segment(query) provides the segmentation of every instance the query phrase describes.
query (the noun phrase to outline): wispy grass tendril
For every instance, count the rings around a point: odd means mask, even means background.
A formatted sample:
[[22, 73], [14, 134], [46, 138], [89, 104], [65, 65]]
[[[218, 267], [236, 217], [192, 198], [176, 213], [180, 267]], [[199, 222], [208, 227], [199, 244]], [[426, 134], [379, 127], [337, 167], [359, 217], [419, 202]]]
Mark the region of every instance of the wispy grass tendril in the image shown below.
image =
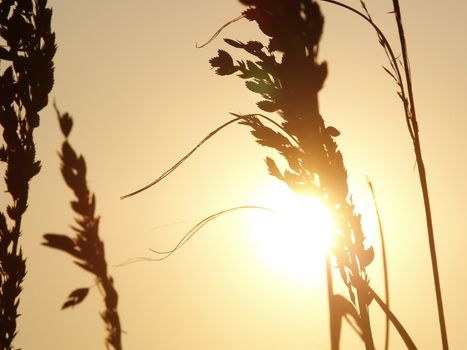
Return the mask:
[[231, 208], [214, 213], [203, 219], [196, 224], [187, 232], [183, 236], [175, 246], [174, 248], [165, 251], [161, 250], [150, 249], [150, 251], [161, 256], [157, 258], [145, 257], [136, 257], [128, 260], [118, 265], [119, 266], [123, 266], [138, 262], [147, 261], [160, 261], [165, 260], [187, 243], [198, 231], [211, 221], [219, 217], [232, 212], [240, 210], [249, 209], [256, 209], [270, 211], [274, 211], [271, 209], [266, 207], [249, 205], [250, 206], [240, 206]]

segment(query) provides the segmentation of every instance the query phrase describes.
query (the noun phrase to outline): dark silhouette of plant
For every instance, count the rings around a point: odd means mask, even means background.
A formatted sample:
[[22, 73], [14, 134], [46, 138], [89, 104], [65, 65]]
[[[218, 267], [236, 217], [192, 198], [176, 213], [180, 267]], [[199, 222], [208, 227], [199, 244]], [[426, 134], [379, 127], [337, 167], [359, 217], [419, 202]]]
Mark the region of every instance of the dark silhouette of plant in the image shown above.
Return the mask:
[[[225, 38], [226, 43], [251, 55], [253, 60], [234, 60], [226, 50], [219, 50], [217, 56], [209, 60], [218, 75], [230, 75], [236, 73], [244, 80], [247, 88], [263, 98], [256, 105], [266, 113], [275, 113], [280, 119], [280, 123], [262, 114], [233, 114], [235, 118], [227, 122], [212, 132], [191, 151], [171, 168], [150, 184], [124, 197], [136, 194], [159, 182], [173, 171], [208, 139], [225, 127], [236, 122], [249, 126], [252, 134], [260, 145], [274, 149], [287, 160], [288, 168], [281, 171], [272, 158], [266, 157], [266, 164], [270, 174], [284, 182], [295, 192], [312, 194], [320, 198], [335, 213], [337, 232], [331, 258], [327, 258], [327, 271], [332, 349], [338, 349], [342, 318], [346, 318], [364, 341], [366, 349], [375, 349], [369, 313], [370, 302], [374, 299], [398, 331], [409, 349], [417, 348], [399, 321], [370, 286], [366, 268], [374, 258], [374, 249], [366, 245], [360, 215], [356, 213], [347, 184], [347, 175], [342, 156], [334, 139], [341, 134], [335, 127], [326, 125], [319, 111], [318, 95], [327, 76], [327, 65], [317, 61], [320, 39], [324, 21], [316, 1], [294, 0], [240, 0], [247, 8], [243, 13], [244, 17], [257, 23], [260, 29], [270, 39], [266, 45], [258, 41], [243, 42]], [[349, 299], [334, 293], [331, 263], [336, 266], [348, 290]], [[263, 119], [273, 124], [279, 131], [265, 125]]]
[[22, 218], [27, 208], [30, 180], [40, 172], [40, 162], [35, 159], [34, 129], [39, 126], [39, 112], [48, 104], [48, 95], [53, 85], [53, 58], [56, 50], [54, 34], [51, 30], [51, 21], [52, 11], [47, 7], [47, 0], [25, 0], [21, 1], [5, 0], [0, 3], [0, 60], [3, 65], [0, 80], [0, 124], [3, 129], [3, 142], [0, 148], [0, 161], [6, 163], [5, 180], [6, 190], [11, 196], [11, 203], [7, 205], [5, 212], [0, 212], [0, 349], [13, 349], [13, 341], [16, 334], [16, 320], [19, 315], [17, 310], [20, 300], [21, 286], [26, 274], [26, 266], [19, 240], [21, 233]]
[[[316, 2], [304, 1], [239, 1], [250, 7], [242, 13], [248, 20], [256, 21], [261, 31], [270, 38], [268, 45], [255, 41], [243, 42], [225, 39], [227, 44], [242, 49], [255, 57], [255, 61], [250, 60], [234, 62], [231, 55], [220, 49], [217, 56], [211, 60], [211, 64], [219, 75], [228, 75], [238, 72], [240, 77], [246, 80], [246, 88], [262, 96], [263, 100], [258, 102], [258, 107], [266, 112], [277, 112], [282, 119], [282, 128], [297, 139], [298, 145], [294, 147], [285, 137], [266, 126], [258, 119], [241, 122], [251, 127], [253, 135], [261, 145], [275, 149], [287, 160], [288, 169], [280, 171], [273, 159], [267, 157], [266, 162], [270, 174], [288, 184], [295, 191], [312, 193], [322, 199], [335, 213], [336, 222], [339, 230], [333, 250], [335, 262], [348, 289], [350, 301], [333, 293], [332, 283], [328, 283], [330, 304], [332, 348], [338, 348], [340, 333], [340, 319], [345, 315], [350, 316], [367, 349], [374, 349], [374, 345], [368, 309], [371, 299], [368, 289], [368, 279], [366, 268], [374, 258], [373, 248], [365, 246], [359, 215], [355, 214], [354, 204], [348, 199], [347, 174], [341, 154], [334, 139], [341, 133], [335, 128], [326, 125], [319, 112], [318, 93], [322, 87], [327, 74], [327, 64], [317, 62], [318, 49], [324, 21]], [[332, 274], [328, 274], [328, 279], [332, 281]]]
[[[217, 56], [211, 60], [211, 64], [219, 75], [228, 75], [238, 72], [240, 77], [246, 80], [247, 89], [261, 95], [264, 100], [258, 102], [258, 107], [266, 112], [277, 112], [283, 121], [281, 125], [288, 134], [293, 135], [298, 144], [293, 146], [290, 140], [266, 126], [257, 118], [240, 122], [250, 127], [259, 144], [276, 149], [287, 160], [288, 169], [280, 171], [273, 159], [267, 157], [266, 162], [270, 174], [287, 183], [291, 189], [300, 192], [311, 192], [321, 198], [334, 211], [339, 231], [333, 250], [335, 262], [349, 291], [350, 301], [333, 294], [332, 275], [328, 268], [328, 282], [330, 306], [332, 347], [337, 349], [339, 345], [341, 317], [346, 316], [353, 319], [357, 333], [361, 335], [367, 349], [374, 349], [368, 306], [375, 293], [368, 287], [368, 277], [365, 269], [374, 259], [373, 248], [365, 246], [359, 215], [355, 211], [347, 186], [347, 176], [341, 154], [334, 139], [341, 133], [332, 126], [326, 126], [318, 108], [318, 93], [322, 86], [327, 74], [326, 64], [317, 62], [318, 47], [322, 29], [323, 19], [316, 3], [304, 1], [245, 1], [240, 2], [251, 7], [242, 13], [248, 19], [257, 22], [261, 31], [270, 38], [268, 45], [255, 41], [243, 42], [225, 39], [227, 44], [242, 49], [255, 57], [255, 61], [234, 61], [226, 51], [220, 49]], [[408, 337], [406, 342], [409, 347], [416, 347]]]
[[[76, 215], [75, 220], [76, 226], [71, 226], [75, 234], [73, 238], [63, 234], [44, 234], [45, 241], [43, 245], [63, 251], [71, 255], [75, 259], [74, 263], [95, 276], [96, 284], [104, 299], [105, 310], [100, 314], [106, 326], [107, 336], [105, 341], [107, 349], [121, 350], [121, 327], [117, 309], [118, 295], [114, 287], [113, 278], [108, 274], [103, 243], [100, 238], [98, 232], [100, 217], [95, 215], [96, 201], [95, 195], [89, 191], [86, 178], [86, 163], [82, 155], [78, 156], [67, 140], [72, 128], [73, 120], [68, 113], [61, 114], [55, 106], [61, 130], [65, 138], [60, 156], [62, 162], [61, 171], [66, 184], [74, 193], [76, 198], [71, 201], [71, 206]], [[89, 292], [89, 288], [79, 288], [71, 292], [61, 309], [72, 307], [82, 302]]]
[[373, 20], [368, 10], [364, 1], [359, 0], [364, 12], [361, 12], [350, 6], [335, 0], [320, 0], [343, 7], [364, 19], [370, 24], [377, 33], [379, 41], [386, 53], [390, 64], [390, 69], [383, 67], [384, 69], [396, 83], [399, 89], [398, 94], [403, 104], [406, 122], [411, 139], [413, 144], [423, 197], [428, 238], [437, 305], [438, 314], [443, 350], [449, 349], [447, 332], [441, 291], [441, 287], [434, 236], [434, 232], [426, 172], [422, 154], [413, 90], [411, 73], [406, 38], [402, 21], [402, 17], [399, 0], [392, 0], [393, 6], [392, 12], [395, 16], [399, 37], [399, 42], [401, 49], [402, 61], [394, 55], [394, 51], [389, 42], [381, 30]]

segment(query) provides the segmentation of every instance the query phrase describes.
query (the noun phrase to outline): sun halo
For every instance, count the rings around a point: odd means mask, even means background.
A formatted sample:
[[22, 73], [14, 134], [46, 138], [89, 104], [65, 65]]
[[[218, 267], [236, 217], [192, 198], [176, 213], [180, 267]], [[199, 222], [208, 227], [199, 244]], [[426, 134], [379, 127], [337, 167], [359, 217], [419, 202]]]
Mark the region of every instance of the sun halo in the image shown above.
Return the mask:
[[331, 246], [335, 227], [333, 216], [328, 208], [316, 197], [294, 194], [284, 183], [275, 183], [275, 185], [263, 188], [254, 195], [255, 202], [259, 202], [262, 206], [270, 208], [272, 212], [257, 212], [249, 214], [247, 223], [251, 245], [259, 258], [273, 273], [299, 283], [307, 285], [323, 284], [325, 276], [325, 264], [326, 256]]

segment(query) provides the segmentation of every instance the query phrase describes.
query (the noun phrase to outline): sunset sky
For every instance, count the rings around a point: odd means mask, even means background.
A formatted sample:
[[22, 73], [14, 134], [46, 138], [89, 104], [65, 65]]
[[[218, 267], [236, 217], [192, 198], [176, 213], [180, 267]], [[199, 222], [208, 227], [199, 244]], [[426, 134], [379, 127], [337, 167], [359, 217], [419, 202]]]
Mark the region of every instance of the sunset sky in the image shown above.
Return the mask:
[[[150, 182], [168, 168], [211, 131], [229, 119], [229, 112], [245, 113], [257, 112], [256, 98], [237, 77], [218, 77], [207, 63], [220, 48], [227, 49], [222, 37], [244, 40], [263, 39], [256, 25], [242, 19], [224, 30], [218, 38], [203, 49], [195, 49], [195, 43], [207, 40], [220, 26], [239, 15], [244, 8], [236, 0], [134, 1], [50, 1], [57, 44], [55, 85], [51, 97], [62, 111], [69, 111], [76, 121], [69, 141], [87, 160], [89, 186], [97, 195], [97, 210], [101, 217], [100, 234], [105, 243], [107, 261], [118, 292], [124, 349], [199, 350], [282, 350], [329, 349], [328, 307], [323, 262], [313, 258], [298, 279], [285, 265], [291, 258], [270, 259], [271, 250], [263, 249], [272, 230], [273, 214], [250, 211], [231, 213], [210, 223], [176, 254], [162, 262], [144, 262], [120, 267], [116, 266], [134, 257], [153, 256], [149, 249], [170, 249], [196, 222], [217, 211], [241, 205], [274, 206], [284, 200], [282, 183], [268, 175], [263, 159], [268, 155], [280, 159], [275, 153], [256, 144], [245, 126], [231, 126], [208, 142], [174, 173], [156, 186], [135, 197], [121, 201], [119, 197]], [[375, 247], [376, 257], [368, 270], [372, 287], [383, 296], [381, 253], [373, 207], [365, 176], [369, 176], [374, 184], [387, 242], [392, 308], [420, 349], [437, 349], [441, 347], [422, 198], [412, 146], [395, 84], [380, 66], [389, 64], [373, 30], [363, 20], [334, 5], [322, 3], [325, 25], [319, 57], [328, 63], [329, 75], [320, 94], [320, 108], [326, 122], [342, 131], [337, 141], [344, 156], [354, 200], [361, 211], [369, 242]], [[422, 146], [429, 183], [444, 304], [451, 349], [461, 349], [467, 345], [467, 284], [466, 261], [467, 234], [464, 221], [467, 211], [467, 136], [467, 51], [465, 15], [467, 4], [460, 0], [400, 0], [409, 49]], [[94, 287], [85, 301], [72, 310], [59, 310], [71, 290], [94, 285], [93, 277], [77, 267], [67, 255], [40, 245], [44, 233], [69, 233], [73, 218], [69, 202], [73, 197], [60, 176], [58, 152], [63, 140], [51, 105], [41, 112], [41, 124], [35, 135], [42, 172], [32, 181], [29, 207], [24, 220], [22, 242], [28, 270], [21, 299], [16, 347], [27, 349], [104, 349], [104, 328], [98, 313], [104, 308], [98, 290]], [[400, 54], [391, 1], [367, 0], [367, 7]], [[374, 302], [369, 309], [377, 348], [383, 348], [384, 317]], [[361, 342], [348, 326], [343, 328], [342, 349], [363, 349]], [[402, 349], [404, 345], [392, 327], [390, 349]], [[243, 59], [241, 51], [228, 50]], [[360, 1], [347, 1], [358, 8]]]

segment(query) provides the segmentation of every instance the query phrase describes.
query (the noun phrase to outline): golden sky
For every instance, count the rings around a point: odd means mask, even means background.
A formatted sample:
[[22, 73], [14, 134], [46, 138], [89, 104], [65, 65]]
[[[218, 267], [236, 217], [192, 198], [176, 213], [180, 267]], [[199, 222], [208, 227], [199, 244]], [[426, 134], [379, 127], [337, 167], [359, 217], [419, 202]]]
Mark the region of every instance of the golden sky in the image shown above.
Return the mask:
[[[52, 95], [61, 110], [68, 110], [76, 119], [70, 142], [87, 160], [89, 185], [96, 194], [106, 254], [119, 296], [124, 349], [202, 350], [282, 350], [329, 349], [327, 302], [324, 277], [312, 276], [313, 283], [297, 283], [277, 273], [262, 260], [251, 242], [248, 215], [239, 212], [214, 221], [173, 257], [161, 263], [147, 262], [121, 267], [115, 266], [134, 256], [150, 256], [149, 248], [169, 248], [198, 220], [217, 211], [262, 200], [254, 196], [261, 189], [276, 186], [276, 181], [268, 175], [262, 158], [270, 153], [255, 143], [245, 127], [235, 126], [216, 136], [161, 184], [134, 198], [120, 201], [118, 197], [149, 182], [173, 164], [210, 131], [229, 118], [229, 112], [254, 112], [256, 99], [237, 77], [217, 77], [207, 61], [226, 45], [219, 38], [203, 49], [195, 49], [195, 43], [204, 41], [225, 22], [239, 15], [243, 8], [235, 1], [141, 1], [49, 1], [54, 10], [53, 27], [57, 35], [56, 80]], [[320, 107], [326, 122], [338, 128], [343, 134], [337, 139], [349, 172], [351, 187], [371, 231], [375, 213], [366, 209], [370, 200], [365, 174], [373, 180], [387, 240], [392, 307], [421, 350], [441, 348], [421, 193], [413, 153], [396, 87], [380, 66], [388, 63], [373, 31], [362, 20], [330, 4], [321, 5], [326, 20], [320, 57], [328, 62], [329, 76], [320, 95]], [[463, 222], [467, 208], [466, 162], [467, 94], [465, 1], [401, 0], [413, 76], [416, 102], [433, 209], [435, 233], [449, 339], [452, 349], [461, 349], [467, 342], [465, 314], [467, 310], [466, 231]], [[19, 332], [15, 346], [27, 349], [103, 349], [104, 329], [97, 312], [103, 308], [97, 289], [76, 309], [60, 311], [60, 306], [72, 289], [93, 285], [92, 278], [73, 264], [68, 256], [40, 245], [43, 232], [69, 233], [72, 216], [68, 203], [72, 196], [61, 178], [57, 154], [62, 139], [54, 112], [49, 106], [41, 115], [41, 125], [36, 134], [38, 156], [44, 167], [32, 183], [30, 205], [25, 220], [22, 239], [28, 270], [21, 300]], [[396, 45], [396, 27], [390, 15], [391, 1], [367, 0], [368, 9]], [[256, 26], [243, 20], [227, 28], [220, 36], [246, 40], [259, 38]], [[373, 288], [383, 293], [379, 241], [373, 240], [377, 256], [369, 271]], [[373, 304], [370, 310], [378, 349], [382, 346], [384, 318]], [[363, 346], [347, 326], [343, 332], [343, 349], [357, 349]], [[402, 349], [400, 338], [392, 330], [391, 349]], [[370, 239], [377, 233], [367, 232]]]

